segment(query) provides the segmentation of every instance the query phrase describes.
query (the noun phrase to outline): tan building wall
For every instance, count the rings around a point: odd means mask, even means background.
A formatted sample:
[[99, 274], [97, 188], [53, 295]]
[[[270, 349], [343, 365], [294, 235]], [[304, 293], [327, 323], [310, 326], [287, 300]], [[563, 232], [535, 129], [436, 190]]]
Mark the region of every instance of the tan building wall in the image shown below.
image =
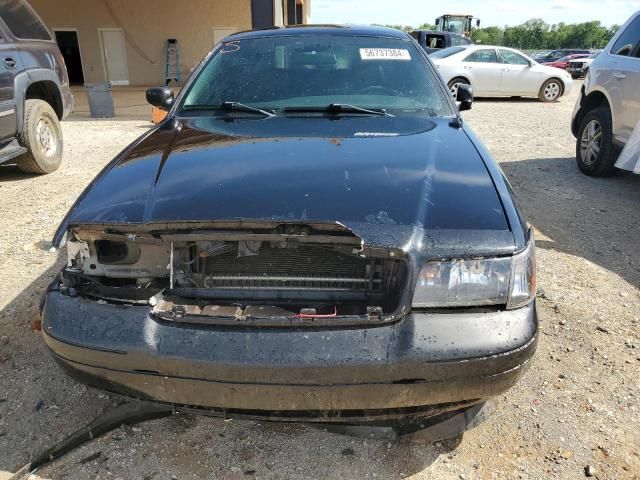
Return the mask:
[[181, 82], [185, 80], [190, 72], [213, 46], [214, 28], [222, 29], [247, 30], [252, 26], [250, 0], [183, 0], [177, 2], [173, 0], [29, 0], [31, 4], [51, 29], [77, 29], [85, 79], [86, 83], [106, 81], [105, 67], [99, 29], [122, 29], [124, 33], [129, 85], [160, 85], [164, 80], [165, 55], [167, 38], [177, 38], [179, 43]]

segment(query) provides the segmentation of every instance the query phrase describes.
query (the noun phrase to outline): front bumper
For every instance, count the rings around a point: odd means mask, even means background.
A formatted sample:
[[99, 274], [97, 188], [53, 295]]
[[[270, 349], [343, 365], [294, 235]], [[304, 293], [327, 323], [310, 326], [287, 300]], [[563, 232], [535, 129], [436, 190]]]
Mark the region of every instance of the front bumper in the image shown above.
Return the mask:
[[69, 86], [61, 86], [61, 92], [63, 108], [63, 114], [61, 120], [65, 118], [72, 113], [74, 105], [74, 99], [73, 95]]
[[563, 75], [562, 77], [562, 81], [564, 85], [564, 89], [562, 95], [564, 96], [568, 95], [571, 91], [573, 87], [574, 82], [570, 75], [567, 77]]
[[537, 345], [537, 317], [535, 303], [514, 311], [477, 310], [469, 312], [411, 313], [394, 325], [340, 328], [295, 328], [217, 327], [177, 324], [156, 319], [150, 314], [150, 307], [115, 305], [49, 291], [43, 309], [43, 335], [58, 363], [72, 376], [89, 385], [126, 396], [224, 415], [295, 421], [318, 421], [361, 422], [433, 415], [479, 403], [506, 391], [523, 375]]
[[577, 134], [579, 126], [583, 113], [581, 112], [585, 96], [585, 89], [584, 84], [580, 89], [580, 91], [573, 110], [571, 120], [571, 129], [573, 136], [577, 138]]

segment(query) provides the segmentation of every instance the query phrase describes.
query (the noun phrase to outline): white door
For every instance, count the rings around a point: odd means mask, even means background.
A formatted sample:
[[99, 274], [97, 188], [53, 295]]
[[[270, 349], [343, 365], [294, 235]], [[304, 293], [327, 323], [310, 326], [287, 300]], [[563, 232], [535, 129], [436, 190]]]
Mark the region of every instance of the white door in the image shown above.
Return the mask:
[[215, 46], [228, 36], [238, 31], [238, 29], [234, 27], [213, 27], [213, 45]]
[[542, 74], [536, 71], [535, 66], [532, 66], [526, 58], [519, 54], [510, 50], [503, 49], [499, 49], [500, 56], [503, 66], [502, 81], [500, 89], [502, 93], [509, 94], [518, 94], [533, 95], [537, 96], [541, 84]]
[[124, 36], [122, 29], [101, 29], [100, 35], [106, 78], [114, 85], [129, 85], [129, 78], [126, 54]]
[[477, 50], [467, 56], [463, 61], [463, 68], [467, 71], [467, 75], [471, 80], [475, 93], [484, 95], [489, 94], [494, 94], [499, 92], [503, 65], [499, 63], [495, 49], [491, 48]]

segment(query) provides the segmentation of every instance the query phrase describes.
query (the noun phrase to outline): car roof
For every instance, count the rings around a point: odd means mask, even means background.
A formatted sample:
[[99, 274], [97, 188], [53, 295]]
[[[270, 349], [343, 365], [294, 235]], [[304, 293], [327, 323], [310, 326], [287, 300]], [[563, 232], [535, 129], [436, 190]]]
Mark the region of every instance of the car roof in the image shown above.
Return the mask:
[[471, 49], [500, 49], [515, 50], [509, 47], [491, 45], [479, 44], [471, 44], [469, 45], [462, 45], [459, 47], [466, 47], [464, 48], [468, 50]]
[[393, 28], [374, 26], [344, 25], [295, 25], [297, 26], [275, 27], [238, 32], [226, 38], [236, 40], [263, 37], [323, 35], [344, 36], [370, 36], [377, 37], [396, 38], [406, 40], [409, 34]]
[[500, 49], [505, 50], [512, 51], [520, 55], [524, 55], [525, 57], [530, 58], [527, 54], [517, 49], [509, 47], [501, 46], [478, 44], [472, 44], [468, 45], [464, 45], [448, 47], [449, 48], [458, 48], [462, 50], [453, 54], [441, 60], [452, 59], [466, 52], [471, 52], [484, 49]]

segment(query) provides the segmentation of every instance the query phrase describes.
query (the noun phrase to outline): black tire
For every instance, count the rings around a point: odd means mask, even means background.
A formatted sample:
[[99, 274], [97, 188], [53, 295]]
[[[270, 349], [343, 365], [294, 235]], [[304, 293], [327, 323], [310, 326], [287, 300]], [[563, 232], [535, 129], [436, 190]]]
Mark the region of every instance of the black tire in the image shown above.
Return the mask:
[[[601, 106], [589, 111], [583, 118], [577, 131], [576, 152], [576, 159], [578, 167], [582, 173], [590, 176], [599, 177], [610, 176], [616, 172], [614, 165], [617, 158], [615, 147], [613, 143], [612, 124], [611, 114], [608, 107]], [[595, 141], [598, 141], [597, 145], [597, 154], [594, 153], [593, 146]], [[590, 132], [586, 130], [591, 128], [596, 128]], [[599, 131], [599, 137], [596, 136]]]
[[[551, 78], [544, 82], [539, 92], [538, 98], [543, 102], [555, 102], [561, 97], [564, 92], [564, 86], [561, 80], [555, 78]], [[550, 89], [550, 91], [556, 94], [552, 96], [547, 94], [547, 89]]]
[[26, 173], [41, 174], [51, 173], [57, 169], [62, 161], [63, 147], [62, 132], [58, 118], [51, 106], [45, 101], [34, 99], [25, 101], [25, 109], [23, 131], [19, 141], [28, 151], [17, 159], [17, 165], [20, 170]]
[[455, 87], [455, 93], [454, 90], [454, 86], [461, 84], [464, 84], [469, 85], [469, 82], [465, 79], [461, 77], [456, 77], [449, 81], [447, 85], [455, 101], [456, 99], [457, 101], [457, 87]]

